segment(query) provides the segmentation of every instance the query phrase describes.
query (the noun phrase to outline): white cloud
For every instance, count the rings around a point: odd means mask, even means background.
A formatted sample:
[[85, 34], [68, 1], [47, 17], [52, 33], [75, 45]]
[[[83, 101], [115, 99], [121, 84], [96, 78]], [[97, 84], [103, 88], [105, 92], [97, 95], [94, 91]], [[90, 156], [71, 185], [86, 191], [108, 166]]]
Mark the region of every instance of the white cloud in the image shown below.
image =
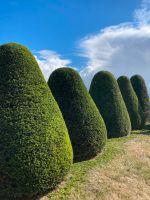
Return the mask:
[[58, 68], [63, 67], [68, 67], [68, 65], [72, 62], [68, 59], [65, 59], [61, 58], [61, 56], [55, 52], [50, 50], [42, 50], [37, 52], [35, 51], [33, 52], [38, 63], [43, 73], [46, 80], [48, 80], [49, 77], [52, 72], [53, 71]]
[[[81, 70], [80, 73], [87, 87], [89, 87], [91, 80], [95, 73], [101, 70], [108, 70], [112, 72], [117, 77], [121, 75], [126, 75], [131, 76], [134, 74], [141, 74], [145, 79], [150, 90], [150, 84], [149, 82], [150, 78], [149, 73], [150, 75], [150, 23], [149, 25], [150, 18], [150, 14], [148, 17], [148, 13], [150, 13], [150, 10], [148, 6], [145, 5], [150, 5], [150, 1], [142, 1], [141, 8], [135, 11], [134, 16], [136, 19], [136, 22], [120, 24], [115, 26], [111, 26], [99, 31], [98, 33], [88, 36], [84, 38], [79, 41], [79, 47], [81, 52], [81, 56], [87, 58], [87, 63], [86, 67]], [[139, 14], [143, 12], [142, 9], [144, 9], [145, 14]], [[138, 23], [137, 20], [141, 20]]]
[[[106, 70], [110, 71], [117, 77], [121, 75], [126, 75], [130, 77], [135, 74], [141, 74], [145, 79], [150, 90], [149, 76], [150, 72], [150, 0], [142, 0], [140, 7], [133, 12], [134, 20], [133, 22], [120, 24], [119, 25], [107, 27], [95, 34], [90, 35], [83, 38], [79, 41], [80, 56], [81, 56], [87, 59], [86, 66], [79, 72], [84, 81], [88, 88], [95, 73], [101, 70]], [[58, 68], [63, 67], [68, 67], [71, 63], [71, 59], [63, 59], [60, 55], [53, 51], [49, 50], [42, 50], [34, 53], [36, 58], [44, 75], [46, 80], [47, 80], [52, 71]]]
[[140, 8], [135, 10], [134, 13], [134, 17], [135, 21], [140, 22], [142, 24], [146, 24], [150, 22], [150, 0], [142, 0], [140, 7]]

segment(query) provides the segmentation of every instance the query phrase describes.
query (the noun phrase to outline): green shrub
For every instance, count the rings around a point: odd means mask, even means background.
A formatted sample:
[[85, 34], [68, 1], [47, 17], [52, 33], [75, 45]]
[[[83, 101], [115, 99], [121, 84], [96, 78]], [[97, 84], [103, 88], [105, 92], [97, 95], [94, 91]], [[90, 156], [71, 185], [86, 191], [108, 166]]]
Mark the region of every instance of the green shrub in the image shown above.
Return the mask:
[[48, 81], [48, 84], [61, 110], [67, 126], [70, 136], [73, 148], [74, 156], [74, 161], [80, 161], [89, 159], [97, 155], [101, 151], [104, 146], [106, 142], [106, 135], [107, 135], [105, 126], [104, 122], [102, 118], [99, 114], [99, 112], [94, 103], [83, 83], [78, 73], [72, 69], [68, 68], [61, 68], [54, 71], [51, 75]]
[[124, 101], [120, 92], [118, 84], [114, 76], [109, 72], [105, 71], [101, 71], [96, 74], [95, 75], [91, 83], [90, 89], [90, 93], [98, 108], [105, 122], [107, 130], [108, 136], [108, 138], [111, 138], [125, 136], [129, 134], [131, 129], [131, 125], [129, 117]]
[[137, 96], [141, 106], [143, 114], [143, 125], [144, 125], [149, 117], [150, 112], [149, 97], [146, 85], [144, 80], [142, 76], [138, 75], [135, 75], [131, 77], [131, 82], [135, 92]]
[[140, 107], [138, 99], [136, 95], [136, 93], [135, 93], [130, 80], [129, 78], [125, 76], [122, 76], [118, 78], [118, 84], [120, 88], [120, 90], [122, 94], [127, 109], [130, 117], [132, 129], [135, 130], [140, 129], [142, 125], [142, 121], [140, 111]]
[[15, 43], [11, 43], [0, 46], [0, 199], [6, 200], [24, 199], [28, 199], [33, 196], [54, 188], [63, 178], [67, 174], [72, 162], [72, 149], [68, 133], [61, 113], [56, 102], [53, 97], [47, 85], [36, 61], [33, 55], [24, 47]]

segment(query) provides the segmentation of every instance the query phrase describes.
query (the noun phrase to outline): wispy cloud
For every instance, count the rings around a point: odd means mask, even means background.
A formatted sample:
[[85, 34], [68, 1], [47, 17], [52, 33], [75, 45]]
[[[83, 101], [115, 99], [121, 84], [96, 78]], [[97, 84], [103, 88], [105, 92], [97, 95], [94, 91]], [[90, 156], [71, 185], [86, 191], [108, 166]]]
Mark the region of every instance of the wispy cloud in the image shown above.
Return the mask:
[[130, 76], [138, 73], [144, 76], [150, 89], [149, 79], [150, 69], [150, 23], [149, 25], [150, 19], [150, 0], [148, 1], [143, 0], [140, 6], [140, 8], [134, 11], [134, 18], [133, 22], [121, 24], [114, 26], [106, 27], [105, 29], [101, 30], [97, 33], [83, 38], [79, 41], [79, 47], [81, 52], [81, 56], [86, 58], [88, 60], [86, 66], [79, 72], [84, 80], [85, 84], [89, 87], [91, 80], [95, 73], [101, 70], [108, 70], [114, 73], [117, 77], [123, 74]]
[[140, 7], [134, 11], [134, 20], [141, 24], [148, 24], [150, 21], [150, 0], [142, 0]]
[[62, 58], [60, 55], [53, 51], [49, 50], [43, 50], [39, 51], [34, 51], [34, 54], [37, 61], [44, 75], [46, 80], [48, 80], [49, 77], [52, 72], [53, 71], [58, 68], [63, 67], [68, 67], [70, 63], [71, 65], [71, 60]]

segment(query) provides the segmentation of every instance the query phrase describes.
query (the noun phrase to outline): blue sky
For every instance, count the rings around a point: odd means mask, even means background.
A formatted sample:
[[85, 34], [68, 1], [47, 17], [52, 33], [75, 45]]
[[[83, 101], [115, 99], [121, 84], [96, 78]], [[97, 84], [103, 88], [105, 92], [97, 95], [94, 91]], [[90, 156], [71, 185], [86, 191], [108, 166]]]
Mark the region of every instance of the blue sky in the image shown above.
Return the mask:
[[150, 51], [147, 45], [150, 43], [149, 28], [150, 0], [63, 0], [27, 0], [23, 1], [19, 0], [6, 0], [1, 2], [0, 11], [0, 30], [1, 34], [0, 41], [1, 44], [9, 42], [18, 42], [28, 47], [35, 55], [46, 78], [48, 78], [49, 74], [56, 68], [66, 66], [74, 67], [79, 71], [86, 85], [89, 86], [92, 76], [98, 71], [103, 69], [112, 71], [117, 76], [124, 74], [130, 76], [136, 73], [141, 73], [143, 67], [139, 65], [146, 65], [145, 72], [142, 74], [148, 83], [147, 73], [149, 72], [148, 64], [150, 67]]
[[1, 35], [0, 42], [3, 43], [10, 41], [15, 41], [23, 44], [28, 46], [29, 48], [38, 50], [45, 49], [52, 49], [62, 54], [67, 55], [76, 52], [75, 44], [78, 40], [86, 35], [108, 26], [121, 23], [125, 21], [132, 21], [132, 14], [133, 10], [139, 6], [141, 0], [127, 0], [122, 3], [124, 1], [118, 0], [27, 0], [23, 1], [19, 0], [6, 0], [1, 2], [0, 11], [0, 25]]

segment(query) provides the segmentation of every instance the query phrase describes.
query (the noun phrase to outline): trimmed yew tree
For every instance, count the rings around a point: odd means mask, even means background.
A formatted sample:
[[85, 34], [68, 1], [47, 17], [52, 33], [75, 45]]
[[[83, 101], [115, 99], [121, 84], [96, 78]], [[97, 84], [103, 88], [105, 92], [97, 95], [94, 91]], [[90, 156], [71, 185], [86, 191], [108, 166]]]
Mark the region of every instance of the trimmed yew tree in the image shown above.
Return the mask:
[[105, 122], [107, 130], [108, 136], [108, 138], [110, 138], [126, 136], [130, 133], [131, 129], [131, 125], [129, 116], [123, 99], [117, 82], [114, 76], [110, 72], [104, 71], [99, 71], [93, 78], [90, 88], [90, 93], [100, 112]]
[[138, 99], [134, 90], [131, 83], [130, 79], [126, 76], [120, 76], [118, 79], [118, 83], [125, 103], [130, 117], [131, 125], [133, 130], [137, 130], [142, 128], [142, 124], [141, 113], [140, 105]]
[[135, 75], [131, 77], [131, 82], [135, 92], [137, 96], [141, 106], [143, 114], [143, 125], [145, 124], [149, 116], [150, 112], [149, 96], [148, 93], [146, 85], [144, 80], [142, 76], [138, 75]]
[[78, 73], [74, 70], [69, 68], [59, 68], [52, 73], [48, 81], [48, 84], [61, 110], [67, 126], [72, 144], [73, 148], [74, 156], [74, 161], [80, 161], [89, 159], [97, 155], [103, 148], [106, 142], [106, 134], [107, 136], [105, 125], [103, 120], [96, 106], [88, 92], [81, 78]]
[[63, 178], [67, 173], [70, 168], [72, 161], [72, 150], [70, 141], [66, 126], [58, 106], [52, 95], [50, 90], [46, 83], [38, 65], [33, 55], [24, 47], [15, 43], [10, 43], [0, 46], [0, 199], [14, 199], [28, 199], [33, 196], [54, 188]]

